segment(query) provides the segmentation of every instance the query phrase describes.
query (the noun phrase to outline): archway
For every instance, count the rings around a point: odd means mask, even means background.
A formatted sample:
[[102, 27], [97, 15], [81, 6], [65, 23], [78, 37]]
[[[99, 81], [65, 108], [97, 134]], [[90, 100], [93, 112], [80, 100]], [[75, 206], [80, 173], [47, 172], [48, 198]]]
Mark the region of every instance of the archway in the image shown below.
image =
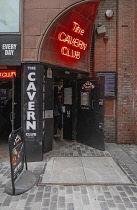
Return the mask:
[[74, 5], [68, 8], [64, 11], [54, 20], [50, 26], [45, 32], [45, 34], [41, 42], [39, 49], [39, 53], [38, 57], [39, 61], [47, 64], [70, 68], [70, 69], [79, 70], [86, 72], [89, 72], [90, 62], [90, 55], [94, 23], [98, 7], [100, 2], [98, 1], [95, 2], [87, 1], [85, 2], [81, 2]]

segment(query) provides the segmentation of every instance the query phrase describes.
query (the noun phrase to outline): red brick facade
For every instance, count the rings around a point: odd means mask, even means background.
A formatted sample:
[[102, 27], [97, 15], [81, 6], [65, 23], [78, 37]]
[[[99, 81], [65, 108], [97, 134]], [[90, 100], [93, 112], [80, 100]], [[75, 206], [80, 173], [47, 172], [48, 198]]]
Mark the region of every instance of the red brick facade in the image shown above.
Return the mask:
[[137, 1], [135, 1], [134, 12], [135, 16], [134, 29], [134, 38], [133, 36], [134, 42], [134, 81], [133, 79], [134, 87], [134, 105], [133, 103], [134, 107], [134, 128], [135, 142], [137, 145], [137, 84], [136, 86], [137, 82]]
[[[95, 51], [95, 71], [117, 71], [117, 20], [117, 1], [115, 0], [109, 0], [107, 1], [101, 1], [96, 19], [95, 26], [95, 28], [97, 28], [99, 23], [101, 23], [105, 25], [107, 31], [106, 32], [105, 36], [109, 39], [105, 41], [103, 37], [100, 37], [96, 32]], [[105, 125], [104, 123], [105, 131], [105, 141], [108, 142], [115, 142], [116, 140], [116, 104], [115, 106], [116, 100], [114, 99], [105, 99]], [[111, 19], [107, 19], [105, 15], [106, 10], [107, 10], [109, 9], [113, 10], [114, 14], [113, 18]]]
[[[117, 71], [117, 99], [105, 99], [105, 139], [107, 142], [128, 143], [137, 143], [137, 104], [137, 89], [136, 85], [137, 79], [137, 61], [136, 57], [137, 53], [137, 28], [137, 2], [134, 0], [126, 0], [122, 1], [118, 0], [101, 0], [95, 23], [95, 29], [97, 28], [99, 23], [104, 24], [107, 30], [106, 35], [109, 39], [105, 42], [103, 37], [101, 37], [96, 34], [95, 39], [95, 61], [94, 63], [95, 71]], [[25, 0], [22, 6], [22, 14], [23, 18], [22, 27], [22, 61], [39, 61], [40, 44], [46, 31], [54, 19], [65, 9], [75, 3], [80, 2], [76, 0], [49, 0], [51, 1], [43, 0]], [[104, 16], [107, 9], [113, 10], [114, 14], [113, 18], [109, 20]]]
[[118, 45], [117, 49], [118, 56], [117, 60], [118, 64], [118, 88], [117, 109], [117, 142], [120, 143], [132, 143], [135, 141], [134, 130], [134, 80], [134, 27], [134, 14], [135, 16], [134, 9], [134, 0], [131, 0], [129, 5], [129, 1], [125, 0], [124, 3], [121, 1], [119, 1], [118, 12]]

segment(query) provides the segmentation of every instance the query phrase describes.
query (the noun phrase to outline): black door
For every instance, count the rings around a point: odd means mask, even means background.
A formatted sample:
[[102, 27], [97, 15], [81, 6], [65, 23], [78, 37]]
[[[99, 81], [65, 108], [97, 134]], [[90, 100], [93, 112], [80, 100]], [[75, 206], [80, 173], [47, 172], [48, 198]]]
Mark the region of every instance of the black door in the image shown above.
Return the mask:
[[67, 140], [67, 139], [70, 140], [76, 139], [76, 99], [76, 81], [71, 79], [64, 79], [63, 84], [63, 117], [63, 138]]
[[78, 81], [78, 93], [77, 114], [77, 134], [76, 139], [77, 137], [77, 142], [80, 142], [84, 144], [101, 150], [105, 150], [104, 139], [104, 134], [103, 130], [104, 122], [104, 99], [103, 101], [104, 95], [104, 79], [105, 78], [101, 77], [100, 78], [96, 78], [88, 80], [84, 80]]

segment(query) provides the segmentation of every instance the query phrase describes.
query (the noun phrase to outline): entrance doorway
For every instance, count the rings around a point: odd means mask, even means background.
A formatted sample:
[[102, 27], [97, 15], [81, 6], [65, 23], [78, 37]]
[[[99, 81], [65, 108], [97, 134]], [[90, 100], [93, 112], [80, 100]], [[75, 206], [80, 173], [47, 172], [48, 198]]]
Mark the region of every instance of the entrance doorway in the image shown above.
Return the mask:
[[14, 84], [14, 88], [13, 85], [12, 79], [5, 79], [0, 81], [0, 141], [8, 141], [9, 134], [12, 132], [12, 100], [13, 90], [14, 92], [14, 128], [15, 130], [21, 127], [21, 83], [20, 78], [15, 78]]
[[66, 78], [54, 77], [54, 139], [55, 141], [58, 140], [62, 141], [65, 140], [69, 141], [76, 140], [76, 94], [75, 96], [76, 88], [76, 80], [74, 79]]
[[100, 150], [105, 150], [104, 137], [104, 77], [99, 77], [97, 78], [83, 79], [78, 81], [78, 90], [77, 111], [77, 141], [84, 144], [88, 146], [90, 146]]
[[[74, 140], [85, 145], [93, 147], [100, 150], [105, 150], [104, 141], [104, 133], [103, 129], [104, 123], [104, 78], [96, 78], [76, 80], [73, 79], [56, 77], [54, 79], [54, 136], [54, 141], [59, 140], [64, 141], [62, 140], [72, 141]], [[58, 102], [58, 110], [55, 111], [55, 107]], [[56, 117], [55, 115], [59, 115]]]
[[[104, 80], [100, 78], [90, 78], [80, 74], [76, 73], [69, 72], [65, 73], [66, 72], [62, 70], [52, 69], [52, 77], [48, 78], [45, 75], [44, 92], [44, 109], [45, 109], [44, 113], [46, 113], [44, 121], [43, 144], [43, 153], [53, 150], [55, 142], [62, 142], [61, 144], [66, 141], [68, 142], [76, 141], [85, 145], [98, 149], [103, 150], [105, 149], [104, 142], [104, 134], [103, 130], [104, 120]], [[57, 100], [59, 100], [58, 104], [59, 106], [59, 112], [55, 111], [56, 103]], [[61, 115], [58, 117], [55, 115]]]

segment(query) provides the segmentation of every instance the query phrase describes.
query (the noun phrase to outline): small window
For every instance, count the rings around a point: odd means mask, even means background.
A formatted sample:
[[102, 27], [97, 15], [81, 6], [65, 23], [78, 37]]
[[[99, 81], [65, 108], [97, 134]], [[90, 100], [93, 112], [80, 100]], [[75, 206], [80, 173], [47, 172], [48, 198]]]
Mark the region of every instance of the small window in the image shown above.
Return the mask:
[[15, 32], [19, 32], [19, 11], [20, 11], [19, 7], [20, 3], [19, 5], [20, 0], [0, 0], [0, 32], [2, 33]]

